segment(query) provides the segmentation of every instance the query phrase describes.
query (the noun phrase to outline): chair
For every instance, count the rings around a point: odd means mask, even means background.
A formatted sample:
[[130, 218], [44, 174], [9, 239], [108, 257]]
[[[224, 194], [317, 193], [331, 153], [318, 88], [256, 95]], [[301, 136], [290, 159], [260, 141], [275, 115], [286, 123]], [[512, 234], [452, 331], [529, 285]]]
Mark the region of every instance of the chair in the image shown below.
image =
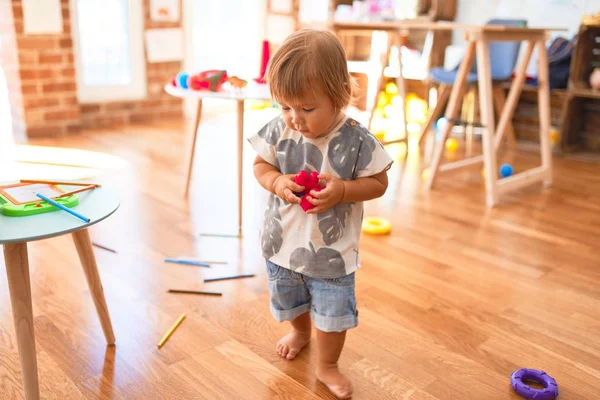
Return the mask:
[[[494, 96], [494, 107], [497, 114], [501, 114], [506, 98], [502, 84], [510, 80], [516, 65], [520, 50], [521, 42], [490, 42], [490, 57]], [[423, 129], [419, 144], [422, 143], [434, 124], [442, 114], [448, 102], [452, 86], [456, 79], [459, 66], [452, 70], [447, 70], [443, 68], [432, 68], [430, 72], [430, 78], [434, 83], [439, 85], [437, 103]], [[472, 127], [479, 125], [473, 120], [475, 103], [473, 99], [475, 95], [475, 86], [478, 80], [476, 59], [474, 58], [471, 69], [466, 78], [470, 100], [468, 102], [467, 119], [447, 121], [453, 124], [460, 124], [467, 127], [467, 152], [470, 153], [472, 144]], [[527, 20], [499, 19], [491, 19], [486, 25], [499, 25], [517, 27], [527, 27]], [[507, 124], [506, 130], [510, 147], [514, 147], [516, 142], [511, 124]]]

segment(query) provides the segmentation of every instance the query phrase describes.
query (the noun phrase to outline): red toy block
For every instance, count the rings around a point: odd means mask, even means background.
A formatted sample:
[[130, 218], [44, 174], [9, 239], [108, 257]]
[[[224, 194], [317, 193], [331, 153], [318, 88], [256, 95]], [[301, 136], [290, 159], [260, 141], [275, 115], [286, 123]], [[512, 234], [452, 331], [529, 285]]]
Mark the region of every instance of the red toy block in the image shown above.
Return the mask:
[[305, 212], [315, 207], [315, 206], [308, 201], [306, 197], [308, 196], [313, 189], [318, 192], [324, 188], [319, 187], [319, 180], [317, 172], [311, 172], [309, 175], [305, 170], [301, 170], [292, 180], [299, 185], [304, 187], [306, 189], [301, 193], [296, 193], [297, 196], [301, 197], [301, 201], [300, 205]]

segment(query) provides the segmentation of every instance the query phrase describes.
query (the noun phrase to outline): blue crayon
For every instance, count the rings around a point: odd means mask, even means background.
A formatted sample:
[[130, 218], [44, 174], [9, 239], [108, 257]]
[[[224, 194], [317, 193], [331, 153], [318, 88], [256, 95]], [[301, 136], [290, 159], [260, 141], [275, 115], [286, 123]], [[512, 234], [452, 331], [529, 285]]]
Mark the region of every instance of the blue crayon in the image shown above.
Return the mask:
[[35, 194], [40, 198], [56, 207], [61, 209], [77, 217], [86, 222], [90, 222], [90, 219], [78, 213], [59, 203], [39, 193]]
[[168, 262], [173, 263], [188, 265], [198, 266], [210, 268], [210, 264], [197, 261], [189, 260], [183, 260], [171, 258], [165, 258], [164, 262]]

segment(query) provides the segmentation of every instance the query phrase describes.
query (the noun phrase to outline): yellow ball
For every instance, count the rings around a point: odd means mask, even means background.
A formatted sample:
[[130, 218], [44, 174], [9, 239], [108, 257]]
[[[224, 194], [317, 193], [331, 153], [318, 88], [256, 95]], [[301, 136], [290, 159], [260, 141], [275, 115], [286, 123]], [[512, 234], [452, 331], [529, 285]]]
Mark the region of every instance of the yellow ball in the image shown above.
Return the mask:
[[423, 181], [427, 181], [428, 180], [430, 175], [430, 170], [428, 169], [426, 169], [422, 171], [422, 175], [421, 176]]
[[386, 84], [385, 90], [387, 94], [394, 95], [398, 94], [398, 89], [397, 85], [393, 82], [391, 82]]
[[406, 102], [408, 103], [412, 101], [420, 100], [420, 97], [418, 96], [414, 93], [408, 93], [406, 97]]
[[385, 138], [385, 131], [379, 131], [374, 134], [374, 136], [378, 139], [376, 140], [383, 141]]
[[386, 95], [384, 94], [380, 94], [378, 100], [377, 104], [377, 108], [382, 108], [388, 104], [388, 100]]
[[459, 146], [459, 142], [454, 138], [448, 138], [446, 142], [446, 146], [447, 150], [453, 152], [457, 150]]

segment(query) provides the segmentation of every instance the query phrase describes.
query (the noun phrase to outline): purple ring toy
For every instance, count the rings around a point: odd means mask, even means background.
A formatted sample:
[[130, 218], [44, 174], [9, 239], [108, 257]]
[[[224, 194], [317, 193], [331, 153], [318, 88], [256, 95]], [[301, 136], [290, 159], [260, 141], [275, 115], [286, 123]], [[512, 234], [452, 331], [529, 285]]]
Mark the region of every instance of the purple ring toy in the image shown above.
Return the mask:
[[[558, 387], [555, 379], [550, 376], [543, 371], [523, 368], [512, 373], [511, 378], [511, 385], [517, 394], [527, 399], [544, 400], [554, 400], [558, 395]], [[526, 380], [531, 380], [541, 384], [545, 387], [541, 389], [533, 388], [523, 382]]]

